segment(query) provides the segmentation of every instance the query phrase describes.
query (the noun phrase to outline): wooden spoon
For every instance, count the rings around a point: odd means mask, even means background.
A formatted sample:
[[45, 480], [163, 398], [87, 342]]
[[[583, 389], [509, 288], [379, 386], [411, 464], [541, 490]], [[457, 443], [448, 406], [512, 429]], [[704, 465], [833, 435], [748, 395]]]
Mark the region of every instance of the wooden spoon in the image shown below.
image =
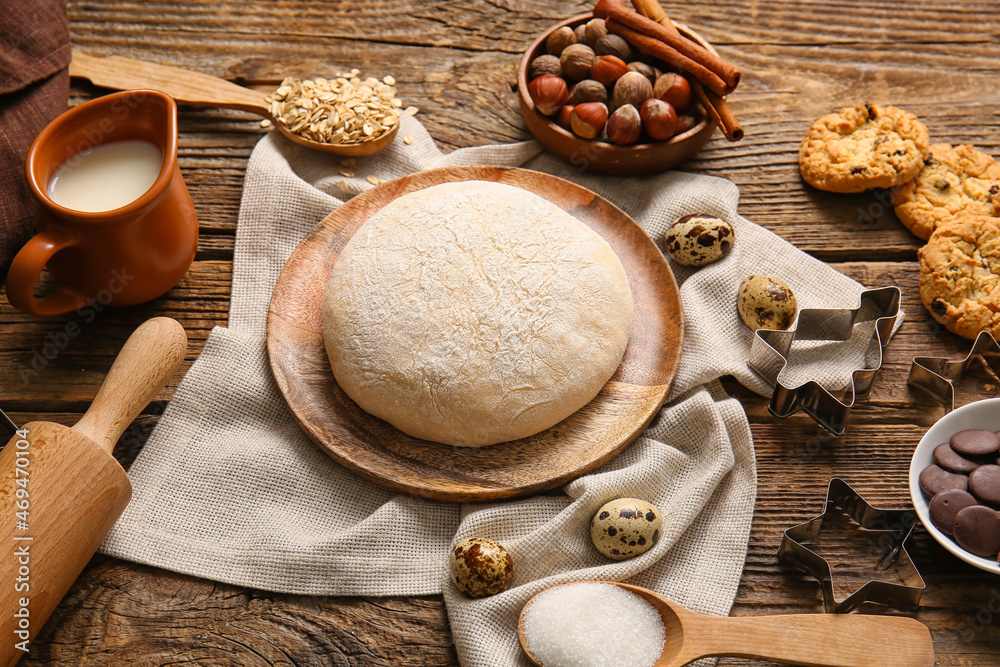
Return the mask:
[[70, 76], [85, 78], [97, 85], [120, 90], [149, 88], [162, 91], [179, 101], [196, 105], [235, 109], [252, 113], [270, 119], [281, 133], [297, 144], [313, 149], [344, 156], [363, 156], [375, 153], [387, 147], [398, 133], [398, 122], [389, 131], [375, 139], [355, 144], [331, 144], [313, 141], [292, 132], [272, 116], [265, 98], [266, 93], [246, 88], [222, 79], [203, 74], [116, 56], [98, 58], [75, 50], [70, 68]]
[[[934, 667], [935, 655], [929, 630], [921, 622], [906, 617], [853, 614], [811, 614], [746, 617], [717, 617], [693, 612], [650, 590], [628, 584], [609, 582], [578, 582], [583, 583], [611, 583], [640, 595], [659, 611], [666, 629], [666, 644], [654, 667], [680, 667], [703, 657], [738, 657], [814, 667]], [[518, 624], [518, 634], [522, 648], [535, 665], [543, 665], [529, 649], [524, 632], [524, 614], [538, 595], [523, 607]]]

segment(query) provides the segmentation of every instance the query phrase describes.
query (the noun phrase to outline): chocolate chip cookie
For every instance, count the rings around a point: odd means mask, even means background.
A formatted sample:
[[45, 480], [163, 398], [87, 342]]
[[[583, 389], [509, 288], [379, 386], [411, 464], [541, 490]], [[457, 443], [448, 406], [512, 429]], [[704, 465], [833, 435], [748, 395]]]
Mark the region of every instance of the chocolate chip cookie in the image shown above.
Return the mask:
[[928, 153], [929, 139], [927, 128], [912, 114], [894, 107], [866, 103], [823, 117], [812, 125], [803, 139], [799, 153], [800, 170], [805, 181], [818, 189], [841, 193], [855, 193], [874, 188], [888, 188], [912, 180], [921, 170]]
[[971, 214], [1000, 217], [1000, 165], [990, 156], [976, 150], [970, 145], [934, 144], [930, 146], [929, 154], [916, 178], [893, 189], [892, 200], [898, 219], [914, 234], [924, 240], [929, 239], [935, 228], [942, 224], [954, 221], [957, 217]]
[[982, 329], [989, 331], [995, 336], [1000, 336], [1000, 217], [969, 216], [938, 227], [931, 236], [927, 244], [918, 251], [920, 270], [919, 280], [921, 300], [933, 317], [950, 331], [966, 338], [975, 339]]

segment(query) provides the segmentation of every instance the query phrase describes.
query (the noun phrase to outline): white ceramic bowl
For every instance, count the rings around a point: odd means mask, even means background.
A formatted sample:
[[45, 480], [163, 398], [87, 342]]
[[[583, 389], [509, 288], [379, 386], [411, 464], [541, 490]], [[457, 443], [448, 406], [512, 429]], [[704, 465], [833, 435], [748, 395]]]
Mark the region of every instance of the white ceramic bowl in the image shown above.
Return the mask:
[[929, 533], [947, 550], [962, 560], [988, 572], [1000, 574], [1000, 562], [995, 558], [984, 558], [973, 555], [959, 547], [953, 539], [936, 528], [930, 520], [929, 509], [929, 500], [919, 486], [919, 473], [933, 462], [933, 451], [936, 446], [949, 440], [952, 435], [961, 430], [974, 428], [1000, 432], [1000, 398], [992, 398], [970, 403], [949, 413], [936, 422], [924, 435], [914, 452], [909, 472], [909, 485], [911, 498], [919, 518]]

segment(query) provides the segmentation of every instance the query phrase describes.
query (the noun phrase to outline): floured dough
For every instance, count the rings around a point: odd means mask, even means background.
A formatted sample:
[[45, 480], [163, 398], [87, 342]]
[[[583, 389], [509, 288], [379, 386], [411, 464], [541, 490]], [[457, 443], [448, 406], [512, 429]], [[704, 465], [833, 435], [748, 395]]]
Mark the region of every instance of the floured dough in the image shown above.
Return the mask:
[[400, 197], [376, 213], [358, 230], [340, 254], [327, 287], [323, 318], [325, 344], [337, 382], [363, 409], [414, 437], [448, 444], [478, 447], [525, 437], [552, 426], [588, 403], [615, 372], [625, 352], [634, 311], [626, 273], [610, 246], [594, 231], [549, 201], [520, 188], [492, 182], [468, 181], [437, 185]]

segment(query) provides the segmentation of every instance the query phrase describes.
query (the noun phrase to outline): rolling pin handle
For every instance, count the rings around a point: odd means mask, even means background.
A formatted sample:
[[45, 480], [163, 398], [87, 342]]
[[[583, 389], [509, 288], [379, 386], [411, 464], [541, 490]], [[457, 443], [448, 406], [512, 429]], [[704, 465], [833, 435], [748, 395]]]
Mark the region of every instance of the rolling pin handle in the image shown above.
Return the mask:
[[71, 430], [89, 438], [110, 453], [124, 430], [175, 374], [185, 356], [187, 349], [187, 338], [183, 327], [175, 320], [165, 317], [158, 317], [146, 321], [129, 337], [107, 375], [89, 409]]

